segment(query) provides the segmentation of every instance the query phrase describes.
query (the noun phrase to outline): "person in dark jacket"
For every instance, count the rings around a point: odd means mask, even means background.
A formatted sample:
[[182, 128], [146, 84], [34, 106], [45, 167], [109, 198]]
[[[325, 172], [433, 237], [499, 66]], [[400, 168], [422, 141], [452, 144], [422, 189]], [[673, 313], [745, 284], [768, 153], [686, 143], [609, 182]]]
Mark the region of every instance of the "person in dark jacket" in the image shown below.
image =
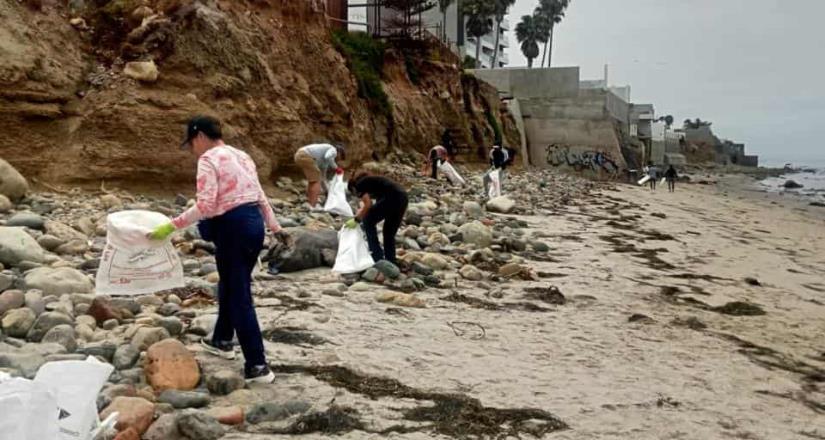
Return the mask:
[[431, 170], [431, 179], [437, 179], [438, 169], [439, 165], [444, 162], [448, 160], [448, 152], [446, 148], [440, 145], [437, 145], [430, 150], [428, 157], [428, 165]]
[[[349, 190], [360, 198], [363, 205], [356, 215], [346, 223], [346, 228], [355, 228], [359, 222], [366, 233], [369, 249], [375, 262], [386, 260], [397, 265], [395, 243], [395, 236], [402, 223], [408, 204], [408, 196], [405, 190], [397, 183], [385, 177], [373, 175], [366, 172], [358, 172], [349, 183]], [[377, 224], [383, 221], [383, 250], [378, 239]]]
[[668, 169], [667, 169], [665, 173], [665, 177], [668, 187], [669, 192], [675, 192], [675, 182], [678, 177], [677, 172], [673, 166], [674, 165], [670, 165]]
[[499, 180], [503, 187], [503, 172], [508, 162], [509, 157], [508, 152], [499, 145], [494, 145], [489, 154], [489, 160], [491, 168], [483, 175], [484, 190], [484, 194], [486, 197], [489, 193], [489, 187], [492, 182], [490, 175], [493, 171], [499, 170]]

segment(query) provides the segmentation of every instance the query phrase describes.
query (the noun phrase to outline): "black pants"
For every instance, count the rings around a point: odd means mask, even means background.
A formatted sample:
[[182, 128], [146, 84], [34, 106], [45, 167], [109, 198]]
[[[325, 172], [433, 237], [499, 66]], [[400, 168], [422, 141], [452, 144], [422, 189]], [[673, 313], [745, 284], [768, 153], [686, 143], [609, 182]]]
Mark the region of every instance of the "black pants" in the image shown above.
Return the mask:
[[[396, 257], [395, 240], [396, 234], [402, 223], [408, 204], [407, 196], [402, 194], [390, 198], [379, 201], [370, 208], [363, 220], [362, 226], [366, 234], [369, 248], [374, 261], [387, 260], [393, 263], [397, 263]], [[377, 229], [377, 224], [384, 221], [383, 230], [383, 234], [384, 247], [382, 248], [378, 238]]]
[[437, 177], [439, 161], [438, 159], [431, 159], [431, 178], [433, 179], [437, 179]]
[[675, 192], [675, 180], [671, 179], [667, 179], [667, 183], [669, 191], [671, 192]]
[[213, 336], [213, 342], [219, 345], [231, 342], [236, 332], [243, 352], [247, 368], [266, 364], [263, 341], [252, 298], [251, 285], [252, 279], [251, 275], [263, 246], [265, 231], [262, 215], [257, 205], [246, 205], [235, 208], [220, 216], [201, 222], [199, 228], [203, 237], [214, 242], [216, 246], [215, 257], [220, 280], [218, 286], [218, 316]]

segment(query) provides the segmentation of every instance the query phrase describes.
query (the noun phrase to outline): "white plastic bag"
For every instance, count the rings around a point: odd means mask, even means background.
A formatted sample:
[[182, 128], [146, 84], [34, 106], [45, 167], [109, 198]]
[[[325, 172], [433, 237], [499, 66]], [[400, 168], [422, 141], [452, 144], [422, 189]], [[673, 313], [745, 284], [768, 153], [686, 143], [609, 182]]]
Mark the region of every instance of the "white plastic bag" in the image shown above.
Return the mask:
[[350, 229], [345, 226], [339, 231], [339, 245], [333, 272], [344, 274], [350, 274], [365, 271], [374, 265], [363, 231], [359, 228]]
[[354, 215], [353, 211], [346, 198], [346, 185], [341, 174], [336, 174], [333, 178], [329, 185], [329, 189], [324, 207], [324, 211], [334, 214], [340, 215], [346, 217], [353, 217]]
[[490, 199], [493, 199], [502, 196], [501, 184], [500, 175], [500, 170], [496, 169], [496, 170], [491, 171], [488, 175], [490, 182], [489, 187], [489, 191], [488, 195]]
[[0, 438], [4, 439], [25, 440], [60, 440], [58, 423], [59, 411], [55, 393], [46, 385], [22, 378], [3, 380], [0, 384]]
[[94, 357], [90, 357], [85, 361], [61, 361], [46, 363], [38, 371], [33, 382], [49, 388], [55, 394], [58, 411], [56, 418], [59, 427], [61, 440], [91, 440], [92, 432], [99, 423], [96, 403], [97, 397], [101, 389], [114, 369], [112, 365], [99, 362]]
[[157, 241], [148, 238], [147, 234], [159, 226], [170, 222], [169, 218], [162, 214], [149, 211], [134, 210], [114, 213], [107, 216], [107, 243], [103, 251], [96, 278], [96, 293], [100, 295], [141, 295], [184, 286], [183, 268], [176, 250], [169, 240]]
[[439, 164], [438, 168], [442, 173], [446, 175], [449, 180], [455, 185], [459, 185], [463, 186], [466, 182], [458, 173], [449, 161], [444, 161]]

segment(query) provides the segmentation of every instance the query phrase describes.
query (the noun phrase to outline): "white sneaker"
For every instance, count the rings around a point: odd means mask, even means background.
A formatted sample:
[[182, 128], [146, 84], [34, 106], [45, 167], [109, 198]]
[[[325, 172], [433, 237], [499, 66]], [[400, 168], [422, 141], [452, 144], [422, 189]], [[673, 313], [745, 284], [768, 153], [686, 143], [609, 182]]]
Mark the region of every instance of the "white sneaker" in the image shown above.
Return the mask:
[[209, 341], [204, 337], [201, 341], [201, 345], [204, 350], [209, 353], [227, 360], [234, 360], [236, 357], [234, 347], [217, 347], [213, 345], [211, 341]]

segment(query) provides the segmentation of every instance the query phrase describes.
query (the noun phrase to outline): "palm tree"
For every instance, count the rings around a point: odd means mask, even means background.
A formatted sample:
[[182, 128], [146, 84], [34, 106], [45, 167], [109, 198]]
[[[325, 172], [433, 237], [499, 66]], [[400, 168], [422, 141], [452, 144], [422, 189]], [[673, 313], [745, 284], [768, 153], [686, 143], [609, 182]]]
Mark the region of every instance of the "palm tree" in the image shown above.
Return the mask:
[[540, 23], [540, 18], [534, 15], [524, 15], [516, 27], [516, 37], [521, 46], [522, 53], [527, 57], [528, 63], [528, 68], [532, 68], [533, 61], [539, 54], [539, 42], [542, 41], [543, 35]]
[[565, 11], [572, 0], [541, 0], [536, 9], [536, 13], [542, 16], [546, 20], [547, 26], [544, 54], [542, 58], [542, 67], [545, 63], [545, 59], [547, 59], [547, 67], [550, 67], [552, 62], [552, 48], [555, 25], [561, 23], [565, 16]]
[[466, 27], [468, 35], [475, 37], [476, 41], [476, 66], [480, 68], [480, 59], [482, 43], [481, 38], [491, 32], [493, 27], [493, 23], [491, 17], [494, 12], [494, 0], [464, 0], [462, 13], [467, 17]]
[[442, 14], [442, 41], [446, 43], [447, 41], [447, 10], [456, 0], [440, 0], [438, 5], [440, 10]]
[[497, 67], [501, 28], [501, 24], [508, 11], [510, 6], [514, 5], [516, 0], [493, 0], [494, 6], [494, 13], [496, 25], [495, 32], [495, 39], [493, 59], [490, 68], [492, 69]]

